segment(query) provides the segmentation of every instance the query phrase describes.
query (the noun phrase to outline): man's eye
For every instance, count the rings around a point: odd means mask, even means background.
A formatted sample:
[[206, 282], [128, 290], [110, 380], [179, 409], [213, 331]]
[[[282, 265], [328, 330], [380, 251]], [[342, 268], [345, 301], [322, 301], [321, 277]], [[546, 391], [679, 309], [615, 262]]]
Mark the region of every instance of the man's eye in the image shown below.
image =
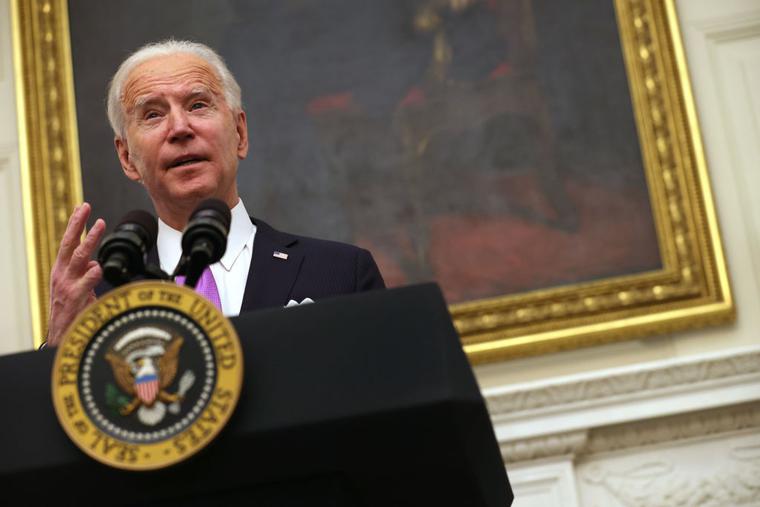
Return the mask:
[[159, 116], [158, 112], [154, 111], [149, 111], [151, 112], [147, 112], [144, 116], [145, 119], [148, 120], [156, 118]]
[[206, 107], [206, 104], [202, 102], [196, 102], [192, 104], [190, 108], [191, 110], [195, 110], [200, 109]]

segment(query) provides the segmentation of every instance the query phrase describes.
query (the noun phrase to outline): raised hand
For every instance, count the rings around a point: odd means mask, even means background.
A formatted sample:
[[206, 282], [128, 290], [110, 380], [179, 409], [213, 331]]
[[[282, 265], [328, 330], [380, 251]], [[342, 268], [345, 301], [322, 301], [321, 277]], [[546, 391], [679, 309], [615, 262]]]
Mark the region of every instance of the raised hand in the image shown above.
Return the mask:
[[84, 203], [74, 209], [61, 242], [56, 260], [51, 271], [50, 298], [50, 314], [48, 324], [47, 346], [57, 346], [68, 326], [82, 310], [96, 299], [94, 288], [102, 278], [102, 270], [97, 261], [91, 260], [91, 256], [96, 249], [105, 231], [105, 221], [98, 219], [88, 233], [84, 240], [80, 241], [84, 228], [91, 211], [89, 203]]

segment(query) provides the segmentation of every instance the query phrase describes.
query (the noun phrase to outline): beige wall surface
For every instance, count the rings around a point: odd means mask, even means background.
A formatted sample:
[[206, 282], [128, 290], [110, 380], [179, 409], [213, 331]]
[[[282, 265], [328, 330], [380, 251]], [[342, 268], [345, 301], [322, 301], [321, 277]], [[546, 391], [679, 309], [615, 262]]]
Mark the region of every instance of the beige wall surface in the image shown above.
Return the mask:
[[21, 184], [14, 85], [13, 58], [10, 18], [10, 1], [1, 1], [0, 6], [0, 110], [4, 112], [4, 121], [0, 123], [0, 236], [3, 245], [0, 249], [0, 354], [5, 354], [30, 349], [32, 345], [25, 246], [21, 191]]

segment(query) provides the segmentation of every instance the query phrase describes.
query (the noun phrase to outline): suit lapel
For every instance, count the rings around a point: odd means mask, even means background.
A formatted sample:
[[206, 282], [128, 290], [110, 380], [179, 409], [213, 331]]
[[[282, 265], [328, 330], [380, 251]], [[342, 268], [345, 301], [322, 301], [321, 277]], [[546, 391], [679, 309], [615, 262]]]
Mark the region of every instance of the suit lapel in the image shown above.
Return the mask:
[[[294, 285], [303, 260], [303, 254], [295, 249], [299, 238], [277, 231], [264, 222], [251, 218], [257, 228], [249, 271], [240, 313], [271, 307], [280, 307], [285, 305]], [[156, 245], [147, 254], [147, 263], [161, 266]], [[274, 252], [280, 252], [288, 255], [288, 259], [274, 258]]]
[[[251, 218], [257, 227], [247, 281], [240, 313], [268, 307], [281, 307], [286, 304], [293, 288], [303, 260], [303, 254], [295, 248], [299, 239], [295, 237], [275, 230], [265, 222]], [[287, 259], [282, 259], [274, 256], [275, 252], [280, 252], [288, 255]]]

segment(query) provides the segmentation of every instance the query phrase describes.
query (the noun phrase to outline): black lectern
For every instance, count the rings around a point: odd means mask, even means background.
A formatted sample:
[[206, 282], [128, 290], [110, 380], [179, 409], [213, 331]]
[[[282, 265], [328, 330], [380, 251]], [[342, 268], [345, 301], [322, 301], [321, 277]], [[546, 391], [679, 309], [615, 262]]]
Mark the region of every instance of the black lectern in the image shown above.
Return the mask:
[[168, 469], [151, 472], [128, 472], [111, 469], [88, 458], [69, 441], [55, 417], [50, 394], [50, 373], [54, 350], [0, 357], [0, 488], [6, 500], [16, 498], [25, 505], [46, 501], [62, 505], [174, 505], [339, 506], [509, 506], [513, 497], [486, 409], [438, 288], [432, 284], [335, 298], [309, 305], [251, 313], [233, 319], [245, 351], [245, 377], [241, 400], [232, 419], [218, 439], [199, 455]]

